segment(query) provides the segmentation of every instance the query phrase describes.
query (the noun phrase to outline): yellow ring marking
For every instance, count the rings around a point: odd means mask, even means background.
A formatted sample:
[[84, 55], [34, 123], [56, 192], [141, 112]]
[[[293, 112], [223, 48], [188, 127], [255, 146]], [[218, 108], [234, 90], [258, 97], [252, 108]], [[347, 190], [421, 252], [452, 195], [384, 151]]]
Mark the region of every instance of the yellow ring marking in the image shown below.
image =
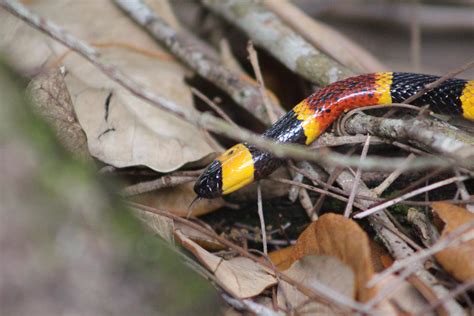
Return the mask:
[[378, 97], [378, 104], [391, 104], [392, 102], [391, 92], [391, 88], [393, 76], [393, 72], [385, 72], [381, 73], [377, 73], [377, 77], [375, 85], [376, 89], [375, 93]]
[[309, 105], [305, 99], [295, 106], [293, 110], [297, 115], [297, 119], [302, 122], [301, 124], [304, 131], [306, 138], [305, 142], [307, 146], [314, 141], [321, 133], [320, 123], [315, 119], [315, 115], [314, 110], [311, 109]]
[[237, 190], [254, 181], [254, 165], [251, 153], [245, 145], [241, 144], [237, 144], [229, 149], [216, 159], [221, 162], [222, 168], [222, 190], [223, 194], [228, 194]]
[[474, 81], [468, 81], [464, 88], [460, 97], [462, 110], [463, 110], [463, 117], [469, 120], [473, 121], [474, 119]]

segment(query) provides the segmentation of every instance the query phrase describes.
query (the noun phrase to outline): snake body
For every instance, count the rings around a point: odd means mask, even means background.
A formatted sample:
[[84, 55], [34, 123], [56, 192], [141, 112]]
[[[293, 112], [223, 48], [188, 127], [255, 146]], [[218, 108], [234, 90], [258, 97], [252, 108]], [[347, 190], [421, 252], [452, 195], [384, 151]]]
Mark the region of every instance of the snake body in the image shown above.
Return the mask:
[[[289, 143], [310, 144], [324, 132], [343, 112], [356, 108], [365, 106], [396, 103], [402, 102], [422, 89], [428, 84], [438, 79], [438, 76], [411, 73], [395, 72], [381, 72], [352, 77], [336, 82], [321, 89], [306, 98], [283, 116], [264, 133], [263, 137], [270, 138], [280, 143]], [[275, 157], [270, 153], [260, 150], [251, 144], [241, 143], [230, 148], [210, 164], [196, 182], [194, 189], [197, 195], [204, 198], [213, 198], [233, 192], [254, 181], [268, 176], [281, 165], [282, 160]], [[469, 120], [474, 120], [474, 81], [453, 78], [445, 81], [433, 89], [428, 91], [411, 103], [418, 106], [429, 105], [432, 110], [438, 113], [461, 116]]]

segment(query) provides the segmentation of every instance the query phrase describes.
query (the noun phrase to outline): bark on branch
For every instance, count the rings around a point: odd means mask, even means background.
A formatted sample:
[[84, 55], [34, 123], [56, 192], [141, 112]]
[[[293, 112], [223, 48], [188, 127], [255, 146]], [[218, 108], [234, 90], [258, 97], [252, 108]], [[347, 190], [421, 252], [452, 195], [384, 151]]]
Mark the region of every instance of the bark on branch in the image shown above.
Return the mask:
[[429, 119], [418, 118], [406, 119], [394, 119], [371, 116], [359, 113], [348, 119], [345, 125], [346, 131], [352, 134], [368, 134], [399, 141], [405, 141], [430, 152], [439, 153], [445, 156], [453, 158], [459, 161], [464, 161], [464, 166], [474, 170], [474, 136], [458, 129], [445, 123]]
[[[146, 4], [141, 0], [115, 0], [116, 4], [129, 15], [133, 20], [144, 28], [158, 41], [168, 49], [183, 63], [193, 70], [202, 77], [210, 81], [230, 95], [234, 101], [264, 123], [269, 124], [270, 123], [257, 85], [243, 79], [241, 74], [231, 70], [225, 66], [219, 59], [214, 57], [218, 55], [217, 53], [209, 54], [209, 48], [205, 43], [190, 33], [177, 31], [159, 16]], [[270, 100], [274, 109], [277, 109], [279, 116], [285, 112], [274, 100]]]
[[319, 51], [302, 37], [282, 22], [282, 20], [260, 3], [252, 0], [201, 0], [204, 5], [244, 31], [252, 40], [256, 44], [264, 48], [287, 67], [307, 79], [319, 85], [323, 86], [350, 76], [354, 74], [351, 70], [332, 59]]

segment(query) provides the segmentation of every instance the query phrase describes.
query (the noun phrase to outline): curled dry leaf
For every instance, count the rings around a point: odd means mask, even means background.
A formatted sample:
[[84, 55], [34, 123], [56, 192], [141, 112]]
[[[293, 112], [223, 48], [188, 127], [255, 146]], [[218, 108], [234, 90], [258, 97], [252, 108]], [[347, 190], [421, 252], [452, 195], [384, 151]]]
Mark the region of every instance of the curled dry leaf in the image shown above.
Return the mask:
[[[131, 198], [133, 200], [142, 204], [161, 209], [167, 210], [179, 216], [187, 216], [189, 206], [196, 196], [193, 187], [194, 183], [184, 183], [174, 187], [164, 188], [157, 191], [151, 192], [137, 196]], [[202, 199], [192, 204], [192, 216], [199, 216], [213, 211], [225, 205], [225, 201], [221, 198], [215, 199]]]
[[[284, 272], [294, 280], [309, 288], [313, 288], [313, 284], [320, 283], [349, 298], [353, 299], [355, 295], [355, 278], [352, 269], [335, 257], [329, 256], [319, 256], [309, 255], [301, 258], [293, 263], [289, 269]], [[288, 308], [295, 311], [297, 315], [324, 315], [333, 314], [334, 312], [330, 307], [324, 304], [311, 300], [292, 286], [284, 281], [280, 281], [278, 288], [278, 304], [280, 308], [284, 309]]]
[[371, 279], [374, 273], [374, 265], [372, 261], [369, 239], [366, 233], [361, 229], [357, 223], [338, 214], [329, 213], [320, 217], [318, 221], [312, 223], [299, 237], [294, 247], [292, 254], [292, 262], [296, 261], [304, 256], [312, 254], [334, 256], [353, 269], [356, 280], [356, 296], [359, 301], [366, 301], [375, 295], [377, 288], [366, 288], [366, 283]]
[[[138, 99], [113, 82], [85, 60], [70, 52], [62, 45], [32, 29], [21, 21], [4, 11], [0, 11], [0, 28], [9, 30], [5, 36], [0, 37], [0, 49], [5, 52], [8, 59], [25, 73], [35, 73], [45, 65], [61, 63], [65, 65], [67, 73], [65, 78], [79, 121], [87, 136], [90, 154], [109, 164], [118, 167], [144, 165], [161, 172], [168, 172], [176, 169], [189, 162], [199, 161], [214, 152], [213, 145], [200, 130], [185, 122]], [[141, 28], [136, 25], [110, 1], [70, 1], [59, 2], [39, 1], [30, 4], [33, 10], [57, 23], [80, 38], [96, 45], [103, 59], [115, 65], [141, 84], [182, 106], [184, 110], [194, 111], [191, 93], [183, 80], [186, 70], [179, 64], [170, 58]], [[166, 1], [153, 1], [153, 8], [171, 24], [176, 24]]]
[[40, 115], [44, 117], [53, 128], [61, 144], [76, 156], [82, 159], [86, 159], [90, 158], [87, 146], [87, 138], [77, 120], [70, 96], [62, 72], [58, 69], [54, 69], [50, 71], [39, 75], [32, 80], [28, 86], [28, 91], [33, 105]]
[[[435, 254], [435, 256], [439, 263], [451, 274], [457, 279], [461, 281], [466, 281], [474, 278], [474, 228], [465, 234], [470, 234], [470, 240], [457, 246], [449, 247]], [[464, 208], [444, 202], [436, 202], [432, 204], [433, 211], [444, 223], [444, 227], [441, 234], [441, 239], [457, 228], [470, 222], [474, 222], [474, 215]]]
[[276, 284], [276, 279], [272, 272], [264, 269], [262, 266], [245, 257], [238, 257], [226, 260], [207, 251], [182, 233], [180, 230], [175, 230], [175, 238], [187, 249], [192, 252], [205, 267], [214, 274], [220, 286], [233, 296], [239, 298], [249, 298], [257, 295], [270, 286]]

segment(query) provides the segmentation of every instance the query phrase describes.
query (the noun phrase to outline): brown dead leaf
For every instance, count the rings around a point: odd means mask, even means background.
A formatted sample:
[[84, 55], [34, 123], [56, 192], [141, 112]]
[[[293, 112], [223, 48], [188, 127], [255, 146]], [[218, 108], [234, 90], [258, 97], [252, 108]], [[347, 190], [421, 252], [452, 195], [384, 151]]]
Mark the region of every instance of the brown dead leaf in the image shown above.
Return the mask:
[[[315, 289], [314, 284], [321, 283], [329, 287], [333, 290], [349, 298], [353, 299], [355, 295], [355, 278], [352, 269], [338, 259], [332, 256], [319, 256], [309, 255], [301, 258], [293, 263], [289, 269], [285, 271], [285, 274], [294, 280], [311, 289]], [[291, 285], [281, 280], [278, 287], [278, 304], [280, 308], [285, 309], [291, 305], [291, 310], [295, 310], [297, 315], [326, 315], [334, 313], [332, 309], [326, 305], [312, 300], [308, 302], [309, 298], [296, 289]]]
[[[457, 279], [461, 281], [466, 281], [474, 278], [474, 229], [466, 233], [471, 235], [471, 239], [457, 246], [449, 247], [435, 254], [435, 256], [439, 263], [451, 274]], [[436, 202], [432, 204], [433, 211], [445, 224], [441, 234], [441, 239], [457, 228], [474, 220], [474, 215], [464, 208], [444, 202]]]
[[[142, 204], [161, 209], [167, 210], [179, 216], [187, 216], [189, 206], [196, 196], [193, 187], [194, 183], [185, 183], [173, 187], [160, 189], [160, 190], [132, 197], [132, 200]], [[221, 198], [215, 199], [202, 199], [194, 203], [192, 209], [192, 216], [198, 216], [203, 215], [211, 212], [225, 205], [225, 201]]]
[[283, 248], [269, 253], [268, 256], [271, 261], [276, 267], [277, 269], [281, 271], [285, 270], [289, 268], [293, 262], [292, 258], [293, 246]]
[[267, 271], [260, 265], [245, 257], [238, 257], [227, 260], [219, 257], [207, 251], [182, 233], [180, 230], [175, 230], [175, 238], [187, 249], [192, 252], [205, 267], [214, 274], [220, 286], [221, 286], [234, 297], [241, 298], [249, 298], [257, 295], [270, 286], [276, 284], [277, 280], [271, 271]]
[[193, 241], [206, 250], [211, 251], [217, 251], [225, 249], [225, 246], [223, 245], [217, 240], [187, 225], [180, 223], [175, 223], [175, 228], [181, 232]]
[[370, 239], [369, 241], [370, 245], [372, 262], [374, 266], [374, 270], [375, 272], [379, 272], [383, 270], [388, 266], [392, 264], [393, 260], [389, 253], [388, 252], [385, 248], [374, 241]]
[[376, 292], [376, 288], [367, 288], [365, 285], [372, 277], [374, 273], [374, 265], [371, 258], [371, 253], [369, 239], [366, 233], [361, 229], [357, 223], [338, 214], [329, 213], [320, 217], [318, 221], [312, 223], [299, 237], [295, 245], [292, 255], [292, 262], [296, 261], [304, 256], [312, 254], [334, 256], [346, 264], [351, 267], [356, 277], [357, 299], [363, 302], [374, 296]]
[[[0, 48], [6, 55], [9, 60], [26, 74], [36, 73], [46, 65], [56, 63], [59, 59], [66, 68], [67, 74], [65, 78], [79, 122], [87, 135], [89, 151], [95, 157], [115, 167], [122, 167], [144, 165], [160, 172], [168, 172], [176, 169], [187, 163], [200, 160], [215, 152], [215, 144], [206, 138], [203, 132], [189, 124], [140, 100], [112, 81], [78, 55], [69, 53], [65, 47], [48, 37], [31, 28], [19, 19], [2, 10], [0, 14], [0, 29], [9, 29], [4, 36], [0, 37]], [[175, 61], [141, 53], [142, 50], [164, 52], [153, 39], [110, 1], [80, 1], [64, 0], [59, 3], [48, 1], [36, 1], [31, 4], [31, 9], [52, 20], [73, 34], [91, 43], [110, 43], [106, 45], [99, 45], [102, 58], [120, 69], [144, 86], [181, 106], [183, 110], [194, 112], [191, 92], [184, 81], [184, 77], [187, 70]], [[166, 0], [152, 2], [152, 7], [170, 23], [176, 23]], [[127, 49], [134, 46], [139, 49]]]
[[38, 75], [29, 83], [28, 88], [29, 95], [35, 108], [51, 125], [62, 145], [78, 157], [82, 159], [86, 159], [90, 158], [89, 152], [87, 148], [87, 140], [86, 136], [78, 122], [74, 110], [69, 92], [65, 83], [63, 74], [58, 68], [54, 70]]

